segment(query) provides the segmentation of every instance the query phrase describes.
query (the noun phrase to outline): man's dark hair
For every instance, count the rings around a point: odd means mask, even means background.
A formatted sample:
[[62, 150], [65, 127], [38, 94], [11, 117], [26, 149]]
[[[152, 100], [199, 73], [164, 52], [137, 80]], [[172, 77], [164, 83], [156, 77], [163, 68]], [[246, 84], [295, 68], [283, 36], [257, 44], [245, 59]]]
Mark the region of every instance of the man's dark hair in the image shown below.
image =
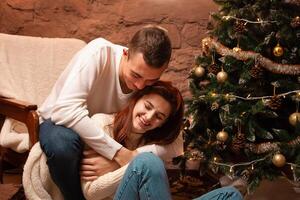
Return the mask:
[[144, 62], [145, 60], [146, 64], [152, 67], [159, 68], [169, 63], [171, 55], [172, 48], [171, 46], [171, 42], [167, 33], [167, 31], [160, 27], [156, 26], [147, 26], [135, 33], [129, 44], [129, 55], [133, 56], [135, 53], [139, 53], [139, 52], [143, 54]]

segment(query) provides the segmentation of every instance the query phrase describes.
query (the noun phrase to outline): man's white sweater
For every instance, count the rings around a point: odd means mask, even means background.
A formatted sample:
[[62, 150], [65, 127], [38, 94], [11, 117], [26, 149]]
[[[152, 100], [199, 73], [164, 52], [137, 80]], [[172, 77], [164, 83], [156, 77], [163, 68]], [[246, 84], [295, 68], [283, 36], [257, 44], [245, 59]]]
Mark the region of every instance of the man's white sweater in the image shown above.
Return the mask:
[[90, 117], [96, 113], [114, 113], [122, 109], [131, 94], [124, 94], [121, 89], [119, 77], [119, 68], [123, 50], [125, 47], [114, 44], [101, 38], [92, 41], [76, 54], [59, 78], [53, 88], [50, 94], [42, 105], [38, 110], [42, 120], [49, 119], [57, 125], [63, 125], [77, 132], [85, 143], [86, 143], [96, 151], [106, 157], [112, 159], [116, 153], [122, 146], [106, 134], [97, 126], [93, 122]]

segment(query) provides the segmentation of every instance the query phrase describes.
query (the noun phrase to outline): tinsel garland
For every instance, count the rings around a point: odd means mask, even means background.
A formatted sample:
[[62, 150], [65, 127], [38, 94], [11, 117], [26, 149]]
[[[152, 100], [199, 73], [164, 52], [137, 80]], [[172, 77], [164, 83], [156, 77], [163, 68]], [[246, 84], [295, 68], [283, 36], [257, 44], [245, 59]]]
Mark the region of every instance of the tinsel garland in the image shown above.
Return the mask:
[[210, 37], [209, 37], [202, 39], [202, 43], [203, 51], [208, 54], [208, 49], [212, 49], [214, 48], [220, 55], [225, 56], [232, 56], [239, 60], [245, 61], [251, 58], [256, 60], [256, 61], [259, 65], [267, 70], [277, 74], [296, 75], [300, 75], [300, 65], [293, 65], [276, 63], [267, 58], [264, 57], [260, 54], [253, 51], [243, 51], [243, 50], [236, 52], [231, 49], [230, 49], [219, 42], [217, 40]]
[[295, 5], [300, 6], [300, 0], [284, 0], [284, 3], [291, 4]]
[[252, 152], [256, 154], [260, 154], [268, 152], [275, 151], [279, 150], [279, 144], [277, 141], [276, 143], [266, 142], [267, 143], [262, 143], [258, 144], [248, 143], [246, 144], [246, 148], [250, 150]]
[[[266, 143], [255, 144], [251, 143], [247, 143], [246, 146], [250, 151], [256, 154], [260, 154], [269, 152], [274, 151], [276, 151], [280, 149], [279, 146], [280, 143], [278, 142], [264, 142]], [[299, 145], [300, 145], [300, 136], [299, 136], [293, 140], [290, 141], [286, 144], [291, 147], [295, 147]]]

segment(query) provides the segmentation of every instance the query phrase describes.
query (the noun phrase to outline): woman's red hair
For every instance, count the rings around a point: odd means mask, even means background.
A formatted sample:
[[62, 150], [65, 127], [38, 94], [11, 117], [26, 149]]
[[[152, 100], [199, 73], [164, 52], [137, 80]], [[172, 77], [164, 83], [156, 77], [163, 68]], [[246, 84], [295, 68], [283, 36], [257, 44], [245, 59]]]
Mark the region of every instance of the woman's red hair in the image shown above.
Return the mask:
[[113, 124], [113, 131], [114, 137], [119, 143], [123, 143], [125, 139], [129, 133], [132, 127], [132, 112], [137, 101], [145, 95], [150, 94], [158, 94], [171, 104], [171, 112], [168, 118], [163, 125], [147, 132], [143, 134], [143, 139], [145, 142], [145, 144], [155, 143], [156, 144], [169, 144], [173, 142], [178, 136], [180, 132], [182, 125], [184, 110], [184, 106], [182, 97], [178, 89], [172, 86], [170, 82], [159, 81], [151, 86], [147, 86], [142, 90], [135, 92], [124, 109], [116, 114]]

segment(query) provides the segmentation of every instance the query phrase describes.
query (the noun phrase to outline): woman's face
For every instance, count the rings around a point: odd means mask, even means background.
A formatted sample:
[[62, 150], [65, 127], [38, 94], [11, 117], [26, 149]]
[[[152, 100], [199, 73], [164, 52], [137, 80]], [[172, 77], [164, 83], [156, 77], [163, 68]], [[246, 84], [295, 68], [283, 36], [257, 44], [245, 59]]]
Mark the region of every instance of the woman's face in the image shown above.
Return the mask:
[[169, 116], [171, 111], [171, 106], [169, 102], [164, 99], [164, 98], [157, 94], [149, 94], [144, 96], [138, 100], [133, 110], [132, 120], [133, 126], [132, 131], [135, 133], [145, 133], [145, 132], [156, 128], [162, 126]]

